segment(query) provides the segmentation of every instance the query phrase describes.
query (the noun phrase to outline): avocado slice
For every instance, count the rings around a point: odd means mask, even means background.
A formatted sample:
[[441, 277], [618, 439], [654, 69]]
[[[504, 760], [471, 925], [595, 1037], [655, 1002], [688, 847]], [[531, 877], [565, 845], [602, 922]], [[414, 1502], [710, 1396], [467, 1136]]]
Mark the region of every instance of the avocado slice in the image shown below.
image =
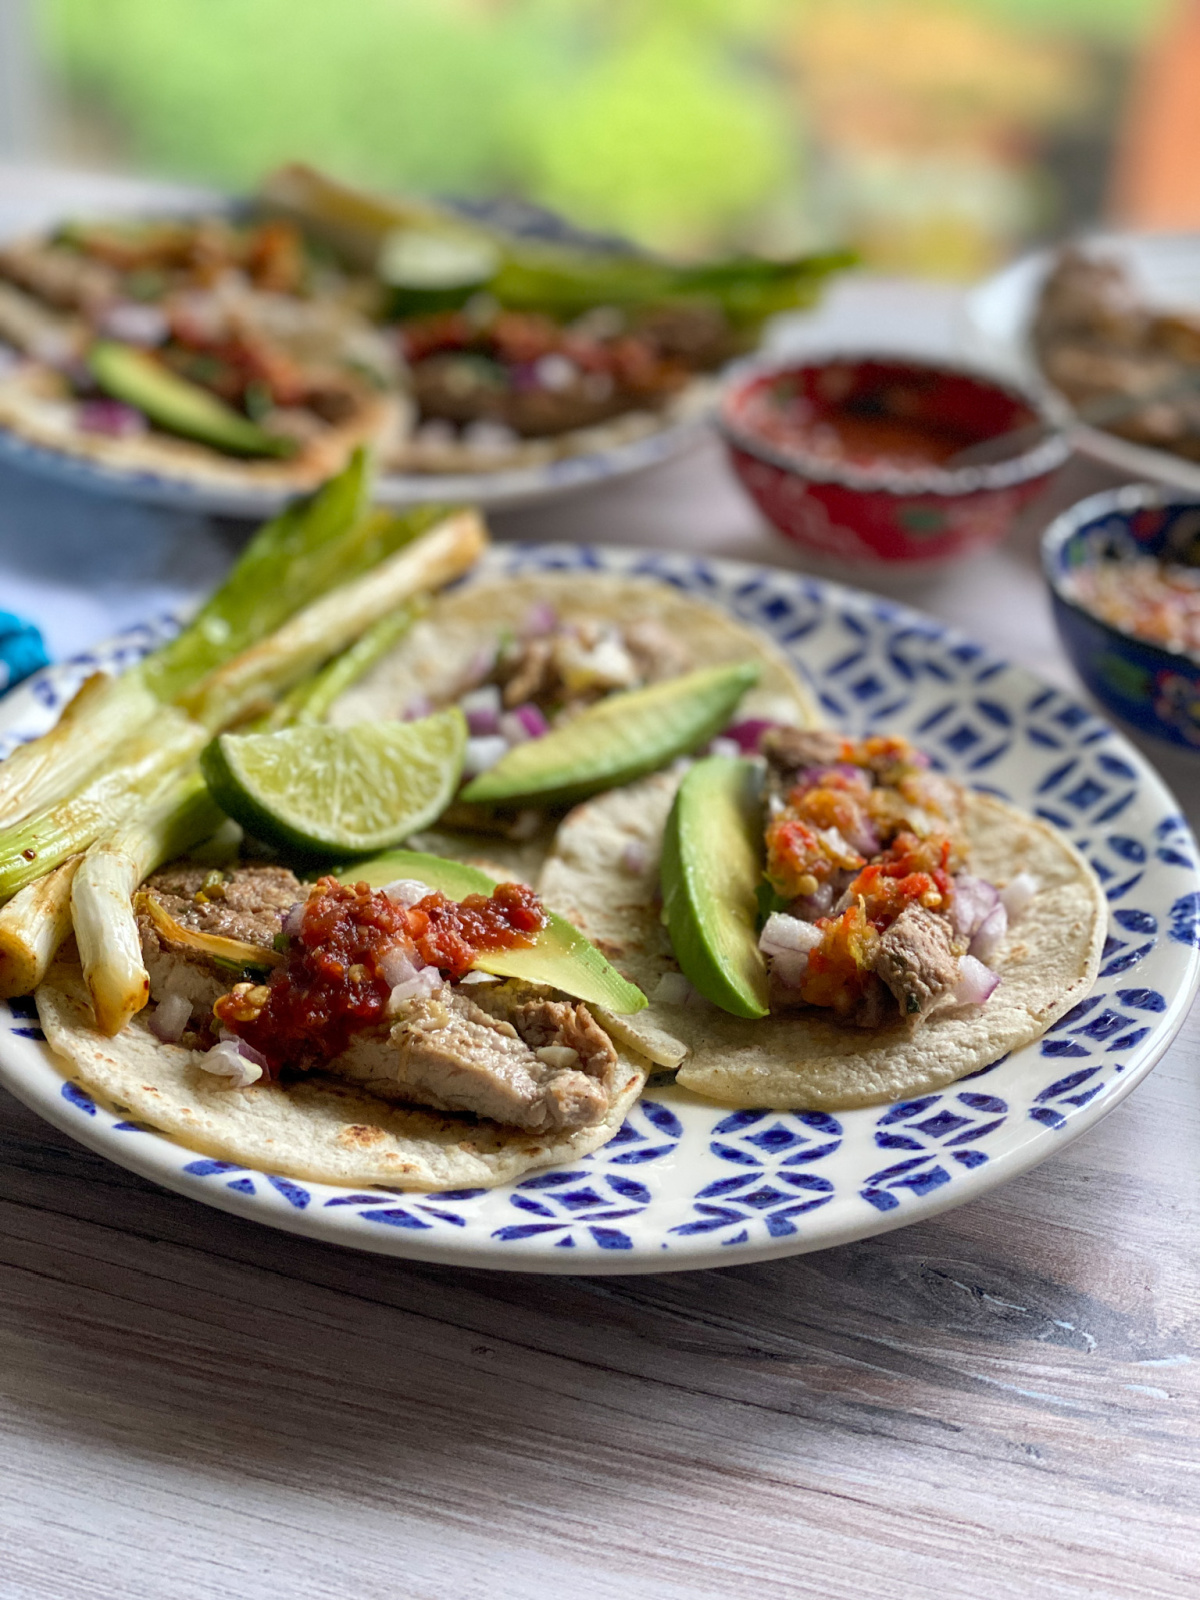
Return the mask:
[[172, 372], [145, 350], [111, 341], [101, 341], [92, 346], [87, 358], [92, 377], [105, 393], [142, 411], [152, 424], [166, 432], [192, 439], [230, 455], [286, 457], [295, 451], [295, 442], [262, 429], [206, 390]]
[[756, 1019], [769, 1013], [767, 965], [756, 940], [757, 889], [762, 873], [761, 770], [751, 760], [711, 757], [697, 762], [686, 774], [677, 793], [666, 827], [661, 866], [664, 913], [677, 959], [685, 976], [702, 995], [733, 1015]]
[[[649, 1003], [642, 991], [622, 977], [568, 921], [547, 911], [547, 923], [530, 946], [480, 955], [474, 968], [496, 975], [549, 985], [585, 1001], [625, 1015], [641, 1010]], [[473, 893], [490, 895], [497, 881], [473, 866], [420, 852], [396, 850], [348, 867], [343, 876], [350, 882], [364, 881], [375, 889], [401, 878], [415, 879], [458, 901]]]
[[702, 669], [643, 688], [611, 695], [540, 738], [513, 747], [498, 763], [466, 785], [459, 798], [471, 803], [508, 804], [520, 801], [546, 805], [571, 803], [601, 791], [627, 784], [702, 746], [724, 728], [745, 692], [759, 680], [760, 664], [749, 661]]

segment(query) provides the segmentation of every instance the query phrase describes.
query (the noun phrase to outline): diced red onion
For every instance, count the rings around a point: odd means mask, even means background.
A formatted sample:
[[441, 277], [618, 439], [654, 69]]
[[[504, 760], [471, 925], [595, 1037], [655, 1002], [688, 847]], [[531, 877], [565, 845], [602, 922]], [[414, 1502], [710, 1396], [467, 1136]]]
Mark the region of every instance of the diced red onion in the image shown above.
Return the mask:
[[385, 952], [379, 962], [379, 970], [381, 975], [391, 988], [411, 982], [415, 979], [423, 963], [415, 951], [411, 951], [403, 945], [396, 945]]
[[497, 685], [484, 685], [463, 696], [458, 703], [466, 717], [469, 731], [474, 736], [496, 735], [499, 731], [502, 707], [501, 692]]
[[954, 894], [951, 907], [951, 917], [955, 931], [959, 936], [970, 940], [999, 901], [998, 891], [987, 881], [962, 872], [954, 880]]
[[168, 320], [161, 308], [150, 304], [125, 302], [110, 306], [99, 320], [99, 328], [107, 337], [138, 346], [152, 347], [164, 343], [170, 332]]
[[682, 973], [668, 972], [661, 977], [652, 997], [657, 1002], [672, 1005], [687, 1005], [694, 992], [692, 986], [687, 978]]
[[974, 956], [967, 954], [961, 960], [958, 981], [953, 991], [956, 1000], [963, 1004], [984, 1004], [1001, 982], [998, 975]]
[[794, 989], [799, 987], [807, 971], [809, 956], [805, 953], [790, 951], [784, 951], [771, 954], [771, 974], [773, 979], [786, 988]]
[[539, 387], [552, 392], [561, 392], [571, 387], [579, 377], [579, 369], [573, 361], [557, 352], [551, 352], [541, 357], [534, 363], [533, 370], [536, 383]]
[[192, 1005], [191, 1001], [184, 993], [166, 993], [148, 1022], [150, 1031], [164, 1043], [178, 1043], [191, 1018]]
[[291, 906], [283, 919], [281, 931], [289, 938], [298, 937], [301, 933], [306, 902], [298, 901]]
[[463, 770], [464, 777], [473, 777], [491, 768], [507, 753], [509, 746], [507, 740], [499, 735], [471, 737], [466, 740]]
[[999, 899], [979, 926], [970, 942], [969, 951], [970, 955], [986, 963], [992, 960], [1008, 930], [1008, 916], [1003, 904]]
[[842, 831], [846, 842], [861, 855], [869, 858], [879, 852], [882, 847], [878, 834], [868, 818], [864, 814], [856, 825], [845, 825]]
[[799, 917], [810, 923], [830, 914], [834, 904], [835, 888], [833, 881], [828, 881], [820, 885], [812, 895], [800, 897], [791, 902], [791, 915]]
[[728, 737], [720, 736], [713, 739], [708, 746], [707, 754], [711, 756], [734, 759], [741, 757], [743, 753], [741, 745], [736, 741]]
[[999, 892], [999, 897], [1011, 921], [1017, 921], [1028, 909], [1040, 887], [1035, 876], [1027, 872], [1021, 872], [1014, 877], [1006, 887]]
[[465, 985], [471, 986], [493, 984], [502, 981], [497, 976], [480, 970], [473, 969], [464, 974], [459, 981], [460, 986]]
[[639, 876], [646, 871], [649, 861], [648, 851], [644, 843], [638, 840], [630, 840], [625, 846], [621, 855], [621, 864], [622, 870], [631, 876]]
[[482, 645], [475, 651], [467, 668], [466, 678], [469, 683], [478, 684], [490, 674], [495, 664], [498, 651], [498, 642], [494, 640], [488, 644]]
[[752, 754], [757, 753], [762, 734], [780, 725], [770, 719], [756, 718], [737, 720], [723, 730], [723, 738], [736, 742], [742, 754]]
[[257, 1061], [251, 1059], [242, 1041], [226, 1038], [198, 1057], [198, 1064], [205, 1071], [230, 1080], [230, 1087], [245, 1087], [259, 1080], [263, 1074], [264, 1058], [256, 1052], [251, 1052], [258, 1057]]
[[389, 995], [387, 1010], [390, 1015], [394, 1015], [414, 999], [426, 998], [442, 988], [444, 981], [437, 967], [429, 966], [417, 972], [410, 978], [393, 986]]
[[405, 721], [412, 721], [421, 719], [431, 714], [433, 707], [432, 703], [428, 696], [422, 694], [415, 697], [406, 707], [402, 713], [400, 720]]
[[384, 886], [381, 891], [389, 900], [406, 908], [416, 904], [433, 892], [430, 886], [420, 880], [410, 879], [396, 879]]
[[527, 638], [544, 636], [554, 633], [558, 627], [558, 615], [554, 608], [547, 602], [536, 602], [531, 606], [526, 614], [521, 630], [522, 636]]
[[535, 739], [543, 737], [549, 730], [549, 724], [540, 709], [532, 703], [526, 703], [517, 707], [510, 713], [501, 719], [501, 727], [507, 734], [512, 720], [516, 721], [522, 729], [526, 738]]
[[806, 954], [821, 944], [823, 936], [822, 931], [810, 923], [785, 913], [775, 912], [768, 917], [759, 937], [759, 947], [764, 953], [772, 955], [783, 953]]
[[83, 402], [77, 407], [76, 420], [82, 431], [114, 438], [122, 438], [139, 436], [147, 431], [148, 423], [144, 413], [120, 401], [109, 399], [97, 399]]

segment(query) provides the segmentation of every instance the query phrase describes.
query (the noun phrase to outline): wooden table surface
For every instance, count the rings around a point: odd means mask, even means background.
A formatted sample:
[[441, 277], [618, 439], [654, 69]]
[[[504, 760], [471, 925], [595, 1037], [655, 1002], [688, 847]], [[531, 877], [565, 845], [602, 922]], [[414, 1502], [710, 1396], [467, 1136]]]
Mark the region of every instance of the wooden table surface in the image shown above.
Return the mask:
[[[594, 1597], [873, 1600], [1183, 1597], [1200, 1593], [1200, 1315], [1196, 1242], [1200, 1029], [1195, 1016], [1149, 1080], [1092, 1132], [1005, 1189], [935, 1220], [840, 1249], [757, 1266], [652, 1277], [550, 1278], [416, 1266], [278, 1234], [162, 1191], [81, 1148], [0, 1092], [0, 1600], [266, 1600], [590, 1600]], [[237, 530], [100, 502], [0, 471], [0, 603], [35, 615], [60, 653], [210, 581], [228, 558]], [[787, 563], [789, 551], [762, 530], [708, 445], [673, 466], [575, 502], [495, 519], [499, 536], [671, 544]], [[1036, 533], [1052, 509], [1104, 483], [1097, 470], [1076, 462], [1002, 550], [898, 593], [948, 618], [1060, 683], [1070, 683], [1036, 570]], [[817, 330], [916, 334], [928, 348], [956, 337], [954, 297], [913, 285], [873, 283], [840, 290]], [[1195, 823], [1200, 812], [1187, 763], [1159, 761]]]

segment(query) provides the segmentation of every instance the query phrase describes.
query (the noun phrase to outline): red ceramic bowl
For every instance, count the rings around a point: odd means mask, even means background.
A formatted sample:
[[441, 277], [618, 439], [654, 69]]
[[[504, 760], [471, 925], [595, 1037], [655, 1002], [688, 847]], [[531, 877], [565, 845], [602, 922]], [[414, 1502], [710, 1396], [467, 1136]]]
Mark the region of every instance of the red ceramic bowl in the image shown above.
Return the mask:
[[[908, 563], [946, 560], [1000, 542], [1016, 516], [1069, 454], [1064, 414], [1052, 398], [964, 367], [859, 353], [754, 365], [735, 373], [723, 396], [717, 421], [736, 473], [767, 518], [785, 536], [812, 553], [850, 563]], [[949, 451], [1028, 425], [1041, 418], [1055, 430], [1015, 457], [988, 465], [951, 468], [934, 464], [903, 465], [886, 450], [904, 447], [896, 435], [912, 429]], [[851, 453], [829, 444], [833, 426], [858, 429]], [[885, 425], [882, 441], [868, 451], [863, 442], [873, 417]]]

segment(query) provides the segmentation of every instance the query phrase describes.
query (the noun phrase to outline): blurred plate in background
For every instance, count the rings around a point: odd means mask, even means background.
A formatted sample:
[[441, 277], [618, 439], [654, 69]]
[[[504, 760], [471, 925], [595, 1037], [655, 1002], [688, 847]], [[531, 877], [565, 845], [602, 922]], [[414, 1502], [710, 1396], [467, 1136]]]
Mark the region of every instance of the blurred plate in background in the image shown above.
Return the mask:
[[[1045, 249], [1023, 257], [979, 285], [966, 297], [964, 337], [978, 356], [1004, 363], [1013, 371], [1027, 376], [1040, 373], [1030, 338], [1042, 287], [1057, 258], [1057, 249]], [[1078, 241], [1085, 252], [1109, 256], [1124, 265], [1148, 303], [1157, 308], [1200, 310], [1200, 233], [1129, 234], [1095, 232]], [[1135, 478], [1200, 491], [1200, 466], [1163, 450], [1142, 446], [1098, 428], [1077, 423], [1072, 438], [1078, 451]]]

